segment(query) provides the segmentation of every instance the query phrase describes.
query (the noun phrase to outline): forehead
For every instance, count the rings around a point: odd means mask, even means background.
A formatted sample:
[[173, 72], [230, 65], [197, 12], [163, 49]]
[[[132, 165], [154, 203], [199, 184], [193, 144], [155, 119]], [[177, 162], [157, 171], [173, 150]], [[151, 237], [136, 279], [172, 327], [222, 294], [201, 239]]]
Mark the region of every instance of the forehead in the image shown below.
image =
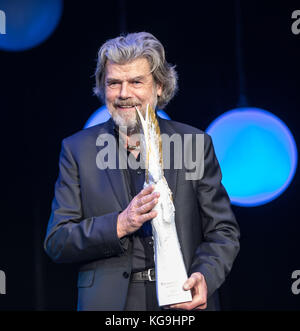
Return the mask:
[[139, 76], [145, 76], [150, 74], [150, 66], [148, 60], [145, 58], [139, 58], [132, 61], [122, 64], [118, 64], [108, 60], [106, 64], [106, 78], [127, 78]]

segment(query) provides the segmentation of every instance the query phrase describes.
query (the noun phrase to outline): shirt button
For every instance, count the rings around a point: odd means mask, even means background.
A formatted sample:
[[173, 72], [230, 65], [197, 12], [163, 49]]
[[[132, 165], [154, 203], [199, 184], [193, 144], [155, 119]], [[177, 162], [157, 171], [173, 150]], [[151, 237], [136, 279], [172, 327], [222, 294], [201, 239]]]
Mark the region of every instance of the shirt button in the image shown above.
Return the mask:
[[137, 170], [137, 174], [140, 175], [142, 174], [142, 171], [141, 170]]
[[152, 246], [153, 246], [153, 241], [149, 241], [149, 245]]
[[129, 276], [130, 275], [126, 272], [123, 272], [123, 277], [127, 279]]

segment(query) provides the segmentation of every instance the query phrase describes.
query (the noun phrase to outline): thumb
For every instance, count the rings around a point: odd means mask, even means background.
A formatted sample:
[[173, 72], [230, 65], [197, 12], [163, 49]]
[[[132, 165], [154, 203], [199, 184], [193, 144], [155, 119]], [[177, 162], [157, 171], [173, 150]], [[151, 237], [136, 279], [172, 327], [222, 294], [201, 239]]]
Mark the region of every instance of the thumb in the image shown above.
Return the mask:
[[187, 279], [183, 286], [184, 291], [185, 290], [189, 290], [193, 287], [194, 287], [196, 281], [194, 277], [191, 277]]

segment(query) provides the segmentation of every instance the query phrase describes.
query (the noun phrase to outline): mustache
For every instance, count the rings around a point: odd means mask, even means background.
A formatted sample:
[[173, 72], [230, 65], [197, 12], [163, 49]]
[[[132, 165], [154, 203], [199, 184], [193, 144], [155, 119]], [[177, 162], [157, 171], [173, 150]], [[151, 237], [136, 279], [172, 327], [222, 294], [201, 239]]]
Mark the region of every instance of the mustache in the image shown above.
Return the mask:
[[114, 106], [127, 106], [131, 107], [138, 106], [139, 104], [139, 103], [133, 100], [117, 100], [114, 104]]

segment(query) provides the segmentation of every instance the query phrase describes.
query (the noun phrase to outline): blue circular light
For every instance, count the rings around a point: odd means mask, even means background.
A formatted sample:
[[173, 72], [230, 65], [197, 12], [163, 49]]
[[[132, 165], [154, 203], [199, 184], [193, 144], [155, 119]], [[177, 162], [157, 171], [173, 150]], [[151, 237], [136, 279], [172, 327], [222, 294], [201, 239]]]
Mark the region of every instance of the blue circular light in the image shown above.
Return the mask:
[[23, 51], [34, 47], [38, 45], [48, 38], [52, 34], [59, 22], [63, 11], [63, 0], [0, 0], [0, 9], [5, 13], [6, 21], [6, 34], [0, 35], [0, 49], [8, 51]]
[[297, 148], [293, 137], [290, 131], [287, 127], [278, 117], [267, 111], [257, 108], [244, 107], [232, 110], [225, 113], [212, 122], [206, 131], [212, 136], [216, 154], [220, 164], [223, 176], [222, 182], [226, 189], [233, 204], [243, 206], [255, 206], [264, 204], [274, 199], [284, 192], [291, 182], [296, 170], [297, 162]]
[[157, 115], [161, 118], [168, 120], [172, 120], [171, 119], [168, 115], [167, 113], [162, 110], [157, 110]]
[[108, 108], [107, 110], [106, 106], [102, 106], [91, 115], [87, 121], [84, 126], [84, 128], [88, 128], [96, 125], [102, 123], [106, 122], [111, 116], [109, 113]]
[[[86, 128], [102, 123], [107, 121], [111, 116], [106, 106], [102, 106], [91, 115], [88, 120], [84, 126], [84, 128]], [[158, 116], [165, 119], [170, 120], [170, 118], [164, 111], [160, 110], [158, 110], [157, 113]]]

